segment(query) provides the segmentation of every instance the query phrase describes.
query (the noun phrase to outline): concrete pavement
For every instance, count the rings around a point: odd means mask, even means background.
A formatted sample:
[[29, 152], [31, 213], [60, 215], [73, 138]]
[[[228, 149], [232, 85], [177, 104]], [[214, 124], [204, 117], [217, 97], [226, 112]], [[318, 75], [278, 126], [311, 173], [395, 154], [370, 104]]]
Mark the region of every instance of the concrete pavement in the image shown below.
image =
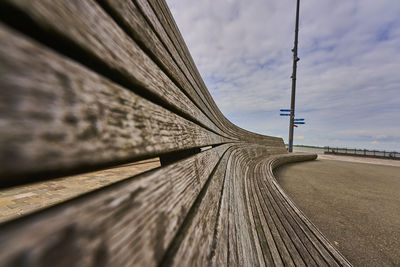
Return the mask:
[[322, 160], [285, 165], [275, 171], [275, 175], [283, 188], [299, 207], [334, 245], [356, 266], [400, 266], [400, 167], [352, 162], [347, 159], [343, 159], [348, 161]]

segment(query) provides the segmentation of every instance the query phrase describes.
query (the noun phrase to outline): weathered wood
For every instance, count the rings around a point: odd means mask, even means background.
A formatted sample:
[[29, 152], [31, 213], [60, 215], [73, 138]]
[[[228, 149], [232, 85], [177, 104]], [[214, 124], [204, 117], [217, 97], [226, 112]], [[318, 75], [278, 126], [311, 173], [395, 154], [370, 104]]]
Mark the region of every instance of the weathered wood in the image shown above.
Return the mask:
[[0, 162], [1, 160], [0, 175], [2, 181], [10, 182], [25, 178], [36, 173], [45, 175], [46, 172], [54, 173], [105, 164], [109, 164], [147, 157], [153, 157], [159, 154], [225, 142], [223, 138], [194, 124], [163, 108], [152, 103], [73, 62], [10, 30], [0, 24], [0, 83], [2, 87], [0, 94], [1, 100], [0, 113], [2, 124], [0, 131]]
[[[275, 201], [270, 194], [269, 188], [262, 183], [260, 185], [260, 180], [265, 181], [265, 176], [259, 170], [256, 175], [252, 179], [254, 188], [259, 188], [262, 192], [262, 194], [259, 194], [260, 200], [265, 205], [269, 207], [267, 212], [272, 215], [270, 215], [279, 232], [279, 236], [275, 238], [279, 241], [280, 237], [290, 252], [290, 256], [294, 261], [297, 264], [295, 265], [304, 266], [304, 260], [307, 265], [316, 265], [316, 264], [311, 256], [307, 251], [307, 247], [298, 239], [297, 234], [291, 227], [289, 223], [283, 217], [278, 215], [282, 215], [279, 210]], [[286, 256], [285, 260], [290, 261]]]
[[[304, 215], [297, 210], [288, 211], [286, 206], [282, 203], [287, 201], [287, 196], [278, 198], [276, 194], [279, 190], [272, 191], [272, 186], [280, 186], [272, 183], [274, 180], [271, 163], [278, 158], [287, 162], [312, 158], [312, 156], [289, 156], [269, 157], [265, 147], [250, 145], [236, 149], [233, 153], [229, 162], [231, 173], [226, 179], [231, 178], [234, 184], [224, 186], [223, 199], [219, 216], [221, 224], [218, 229], [216, 253], [212, 263], [218, 266], [222, 265], [243, 264], [247, 266], [291, 265], [302, 266], [309, 265], [350, 266], [348, 262], [318, 231], [314, 225], [308, 224]], [[249, 229], [249, 225], [255, 227], [256, 232]], [[247, 209], [248, 213], [244, 214], [240, 212]], [[247, 197], [242, 199], [243, 191]], [[244, 183], [234, 178], [240, 178]]]
[[[281, 203], [286, 201], [282, 198], [277, 195], [275, 190], [271, 189], [270, 192], [272, 196], [272, 203], [276, 204], [277, 209], [281, 209], [281, 215], [280, 220], [287, 221], [289, 225], [295, 229], [295, 234], [298, 236], [302, 243], [301, 246], [304, 246], [311, 256], [308, 260], [313, 259], [318, 266], [328, 266], [327, 263], [329, 263], [329, 266], [333, 266], [337, 265], [330, 257], [326, 255], [326, 250], [319, 251], [318, 245], [311, 240], [315, 237], [308, 235], [309, 229], [302, 227], [302, 222], [297, 219], [298, 215], [297, 215], [290, 210], [286, 209], [288, 207]], [[269, 183], [265, 183], [267, 188], [272, 185]]]
[[189, 52], [177, 27], [173, 27], [172, 25], [176, 26], [171, 14], [164, 9], [165, 3], [159, 3], [156, 1], [151, 1], [137, 0], [138, 3], [141, 7], [143, 12], [150, 18], [152, 18], [153, 23], [164, 30], [167, 35], [166, 39], [170, 40], [178, 53], [178, 55], [174, 54], [174, 58], [180, 57], [184, 62], [193, 77], [195, 77], [195, 81], [199, 89], [197, 91], [206, 101], [209, 107], [216, 115], [217, 118], [223, 126], [225, 131], [231, 135], [239, 139], [240, 134], [237, 127], [232, 127], [232, 124], [225, 118], [217, 107], [214, 101], [208, 91], [199, 73]]
[[244, 200], [246, 197], [243, 189], [244, 179], [237, 174], [242, 170], [235, 165], [240, 164], [238, 154], [241, 149], [237, 149], [232, 154], [228, 161], [226, 175], [218, 224], [216, 240], [216, 245], [215, 254], [212, 260], [213, 266], [235, 266], [239, 265], [244, 266], [257, 266], [258, 258], [256, 252], [252, 245], [252, 232], [250, 228], [251, 224], [248, 217], [245, 213]]
[[[253, 178], [256, 182], [255, 188], [256, 187], [260, 187], [260, 182], [256, 180], [260, 180], [265, 181], [265, 173], [262, 172], [262, 170], [258, 171], [254, 170], [254, 174]], [[279, 205], [279, 203], [276, 203], [276, 200], [272, 198], [268, 198], [268, 200], [267, 203], [272, 207]], [[300, 247], [302, 247], [306, 250], [314, 249], [309, 244], [305, 242], [300, 244]], [[293, 241], [290, 239], [286, 239], [285, 242], [289, 244]], [[317, 264], [320, 266], [324, 265], [324, 261], [321, 261]], [[295, 232], [294, 234], [299, 234], [301, 230], [300, 228], [297, 228], [299, 232]], [[318, 254], [316, 254], [312, 256], [315, 257], [319, 258]], [[277, 217], [277, 219], [283, 220], [287, 218], [281, 218]], [[268, 185], [267, 183], [267, 187], [263, 187], [264, 189], [268, 189]], [[303, 239], [303, 241], [308, 241], [305, 239]], [[267, 177], [268, 180], [271, 177]], [[260, 196], [262, 200], [262, 196], [260, 194]], [[267, 198], [264, 198], [265, 201]], [[292, 255], [295, 256], [296, 254]], [[301, 250], [301, 248], [298, 249]]]
[[285, 244], [290, 253], [291, 257], [297, 265], [302, 266], [305, 264], [309, 266], [316, 265], [316, 263], [308, 252], [307, 247], [302, 244], [300, 238], [299, 240], [298, 235], [284, 217], [282, 213], [271, 194], [269, 187], [264, 184], [266, 178], [257, 171], [257, 177], [251, 180], [256, 180], [254, 187], [259, 187], [263, 194], [262, 198], [265, 204], [269, 206], [268, 212], [270, 213], [273, 220], [278, 229], [279, 232], [282, 239], [287, 241], [291, 240], [291, 242], [285, 242]]
[[[216, 105], [203, 81], [185, 44], [178, 28], [164, 0], [152, 0], [148, 1], [151, 5], [164, 28], [177, 48], [177, 50], [181, 55], [185, 62], [189, 67], [193, 76], [196, 77], [195, 81], [198, 82], [198, 85], [202, 93], [207, 100], [208, 105], [212, 108], [225, 126], [226, 131], [230, 132], [234, 136], [243, 141], [247, 141], [251, 143], [259, 143], [267, 145], [271, 144], [263, 142], [270, 141], [272, 138], [262, 135], [250, 132], [240, 128], [233, 124], [228, 120], [223, 115]], [[282, 147], [283, 143], [277, 146]], [[141, 0], [139, 1], [146, 2]]]
[[[271, 251], [273, 261], [274, 265], [278, 265], [293, 266], [294, 264], [283, 242], [275, 224], [273, 222], [270, 216], [269, 211], [269, 205], [263, 201], [263, 195], [260, 190], [259, 186], [255, 183], [254, 179], [250, 179], [250, 185], [254, 197], [252, 201], [255, 205], [254, 214], [258, 215], [260, 223], [256, 229], [263, 230], [258, 234], [261, 236], [265, 236], [268, 247], [263, 249], [265, 251]], [[252, 171], [256, 168], [252, 166]]]
[[[295, 218], [302, 224], [309, 234], [308, 236], [315, 236], [312, 239], [319, 252], [325, 255], [325, 259], [328, 263], [332, 262], [326, 259], [333, 258], [337, 265], [344, 266], [351, 265], [347, 259], [343, 257], [339, 251], [328, 241], [318, 229], [303, 213], [287, 195], [279, 185], [275, 179], [273, 179], [272, 182], [276, 193], [280, 195], [281, 199], [285, 200], [282, 204], [287, 205], [288, 209], [292, 214], [296, 214]], [[292, 158], [286, 157], [278, 157], [268, 163], [270, 166], [268, 172], [271, 173], [273, 169], [283, 164], [290, 162], [295, 162], [299, 160], [302, 161], [301, 156], [299, 158], [293, 157]], [[303, 157], [303, 159], [307, 157], [312, 158], [311, 154]]]
[[177, 236], [176, 240], [171, 246], [169, 252], [165, 257], [164, 266], [174, 265], [177, 266], [204, 266], [209, 265], [216, 245], [218, 244], [213, 243], [216, 232], [216, 225], [218, 218], [220, 203], [221, 193], [224, 187], [227, 161], [235, 147], [230, 147], [221, 159], [215, 171], [210, 178], [210, 182], [206, 187], [203, 194], [199, 196], [198, 200], [185, 224], [184, 228], [180, 230], [181, 234]]
[[[191, 74], [188, 70], [178, 54], [175, 48], [146, 1], [142, 1], [134, 2], [122, 0], [104, 0], [102, 3], [131, 36], [141, 44], [150, 54], [152, 58], [163, 69], [192, 100], [210, 118], [215, 122], [217, 118], [210, 111], [204, 100], [199, 97], [198, 90]], [[140, 4], [142, 11], [136, 6]]]
[[0, 3], [0, 7], [7, 9], [7, 6], [11, 6], [27, 14], [40, 30], [42, 34], [46, 34], [45, 39], [57, 38], [64, 42], [68, 47], [58, 49], [60, 53], [65, 53], [72, 48], [76, 51], [75, 55], [68, 53], [69, 56], [83, 64], [95, 69], [95, 71], [121, 85], [184, 116], [188, 119], [198, 123], [221, 135], [221, 131], [205, 116], [149, 57], [140, 48], [93, 0], [67, 1], [39, 0], [35, 1], [25, 0], [5, 0]]
[[206, 151], [188, 159], [155, 171], [131, 178], [86, 195], [36, 214], [0, 226], [0, 242], [2, 246], [0, 253], [0, 261], [3, 266], [13, 266], [18, 262], [23, 262], [29, 266], [54, 266], [54, 260], [61, 266], [95, 266], [101, 261], [102, 266], [123, 266], [127, 265], [146, 266], [154, 266], [159, 263], [170, 243], [184, 221], [187, 214], [220, 158], [230, 145], [224, 145]]
[[[284, 203], [288, 201], [288, 196], [279, 196], [281, 197], [270, 198], [269, 200], [271, 204], [276, 204], [276, 206], [281, 206], [282, 214], [284, 214], [293, 226], [297, 223], [296, 232], [300, 237], [306, 250], [310, 251], [314, 251], [318, 252], [312, 256], [317, 262], [318, 266], [327, 265], [331, 266], [340, 265], [350, 265], [339, 252], [331, 246], [329, 242], [325, 238], [319, 237], [316, 235], [316, 226], [309, 224], [305, 226], [307, 220], [302, 214], [290, 207], [286, 206]], [[270, 190], [270, 194], [274, 195], [282, 190], [275, 182], [272, 172], [273, 165], [270, 164], [274, 159], [267, 161], [265, 158], [261, 161], [267, 162], [267, 164], [259, 165], [260, 171], [262, 171], [267, 179], [260, 179], [258, 186], [261, 187], [260, 183], [262, 180], [267, 187], [275, 186], [275, 190]], [[288, 157], [279, 157], [289, 162], [290, 160], [297, 161], [296, 157], [300, 160], [302, 156], [286, 156]], [[308, 237], [307, 238], [301, 239], [304, 234]], [[289, 238], [284, 242], [291, 242]], [[249, 173], [257, 174], [257, 171]], [[309, 239], [312, 243], [307, 243]], [[302, 158], [307, 158], [307, 155]], [[280, 220], [283, 220], [282, 216]], [[284, 207], [287, 208], [285, 211]]]
[[1, 13], [0, 36], [0, 154], [0, 182], [18, 183], [27, 178], [62, 176], [69, 172], [78, 172], [145, 158], [159, 157], [163, 167], [132, 177], [38, 212], [0, 225], [0, 265], [13, 266], [67, 266], [321, 266], [350, 266], [349, 262], [341, 255], [285, 194], [273, 176], [273, 168], [288, 162], [313, 159], [317, 155], [288, 155], [282, 139], [253, 133], [233, 125], [216, 106], [201, 77], [164, 0], [113, 1], [109, 0], [51, 1], [5, 0], [0, 2]]
[[[176, 24], [167, 6], [165, 1], [150, 0], [148, 1], [157, 17], [163, 27], [176, 48], [180, 56], [190, 70], [196, 82], [201, 90], [201, 92], [207, 99], [207, 101], [213, 109], [214, 107], [211, 102], [213, 101], [205, 85], [190, 53]], [[143, 0], [137, 0], [143, 2]]]

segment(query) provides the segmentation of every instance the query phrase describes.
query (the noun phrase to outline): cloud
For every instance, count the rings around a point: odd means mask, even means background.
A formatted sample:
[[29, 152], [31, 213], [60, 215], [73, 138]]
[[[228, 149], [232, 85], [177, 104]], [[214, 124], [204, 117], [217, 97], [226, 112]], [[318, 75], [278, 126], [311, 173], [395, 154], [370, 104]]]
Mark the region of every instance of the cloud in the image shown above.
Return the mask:
[[[295, 129], [297, 135], [305, 137], [313, 145], [333, 145], [400, 150], [400, 140], [397, 135], [400, 131], [400, 74], [400, 4], [399, 0], [372, 0], [326, 1], [310, 0], [302, 2], [299, 44], [299, 58], [296, 103], [296, 116], [306, 118], [306, 124]], [[293, 46], [295, 2], [291, 0], [274, 1], [270, 0], [223, 0], [219, 1], [205, 0], [195, 2], [183, 0], [166, 0], [206, 84], [220, 109], [232, 122], [246, 129], [269, 135], [288, 136], [288, 118], [279, 117], [279, 108], [289, 108], [290, 98], [292, 55], [290, 51]], [[365, 136], [392, 136], [385, 139], [367, 138]], [[378, 140], [380, 144], [370, 144], [374, 140]]]

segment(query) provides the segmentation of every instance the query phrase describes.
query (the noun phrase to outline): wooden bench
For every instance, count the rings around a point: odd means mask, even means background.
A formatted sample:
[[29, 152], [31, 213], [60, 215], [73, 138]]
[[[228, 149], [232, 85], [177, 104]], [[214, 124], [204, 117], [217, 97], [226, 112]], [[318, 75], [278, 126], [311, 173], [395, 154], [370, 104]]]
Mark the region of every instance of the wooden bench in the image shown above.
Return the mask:
[[249, 132], [234, 125], [223, 116], [211, 97], [192, 59], [164, 0], [70, 0], [5, 0], [0, 2], [0, 183], [6, 187], [96, 170], [159, 156], [162, 167], [104, 187], [59, 204], [0, 225], [0, 266], [205, 266], [280, 266], [350, 266], [349, 262], [342, 256], [286, 195], [274, 178], [273, 169], [283, 163], [315, 159], [316, 155], [287, 154], [282, 139]]

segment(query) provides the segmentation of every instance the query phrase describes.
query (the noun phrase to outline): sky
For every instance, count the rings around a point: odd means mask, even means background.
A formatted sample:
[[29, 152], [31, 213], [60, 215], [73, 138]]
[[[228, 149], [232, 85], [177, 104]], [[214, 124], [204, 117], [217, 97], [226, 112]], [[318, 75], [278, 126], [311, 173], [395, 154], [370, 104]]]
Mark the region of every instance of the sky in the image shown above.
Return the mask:
[[[300, 21], [296, 103], [296, 118], [304, 118], [306, 123], [295, 129], [294, 144], [387, 150], [400, 151], [400, 0], [302, 0], [300, 8]], [[194, 60], [213, 98], [225, 116], [235, 124], [245, 129], [263, 134], [283, 137], [286, 144], [288, 139], [288, 117], [279, 117], [279, 109], [290, 108], [292, 64], [296, 0], [166, 0]]]

